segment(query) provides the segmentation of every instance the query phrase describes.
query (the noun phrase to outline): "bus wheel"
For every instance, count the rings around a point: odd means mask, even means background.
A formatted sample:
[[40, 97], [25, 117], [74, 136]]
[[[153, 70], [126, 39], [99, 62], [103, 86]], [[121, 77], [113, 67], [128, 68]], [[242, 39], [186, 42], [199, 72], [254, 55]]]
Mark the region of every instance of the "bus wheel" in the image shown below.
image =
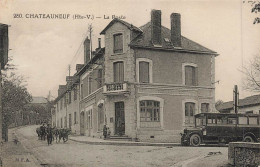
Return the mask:
[[251, 136], [247, 136], [245, 137], [244, 137], [243, 141], [246, 142], [254, 142], [254, 140]]
[[190, 145], [193, 146], [199, 146], [201, 143], [201, 137], [197, 134], [193, 134], [190, 138]]

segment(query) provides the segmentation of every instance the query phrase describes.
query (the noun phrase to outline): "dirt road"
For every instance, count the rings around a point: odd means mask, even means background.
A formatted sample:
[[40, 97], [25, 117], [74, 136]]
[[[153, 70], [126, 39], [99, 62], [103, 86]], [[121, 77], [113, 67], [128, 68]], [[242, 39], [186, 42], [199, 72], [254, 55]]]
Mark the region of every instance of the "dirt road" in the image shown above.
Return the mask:
[[149, 166], [156, 167], [154, 166], [193, 167], [201, 167], [205, 166], [207, 167], [226, 166], [227, 162], [227, 147], [163, 147], [141, 146], [125, 146], [103, 145], [95, 145], [85, 144], [69, 141], [65, 143], [59, 143], [48, 146], [46, 141], [38, 140], [35, 132], [36, 126], [30, 126], [18, 129], [15, 132], [21, 143], [38, 161], [40, 163], [50, 167], [58, 167], [65, 166], [63, 167], [94, 166], [111, 166], [115, 167], [128, 166], [133, 167], [140, 166]]

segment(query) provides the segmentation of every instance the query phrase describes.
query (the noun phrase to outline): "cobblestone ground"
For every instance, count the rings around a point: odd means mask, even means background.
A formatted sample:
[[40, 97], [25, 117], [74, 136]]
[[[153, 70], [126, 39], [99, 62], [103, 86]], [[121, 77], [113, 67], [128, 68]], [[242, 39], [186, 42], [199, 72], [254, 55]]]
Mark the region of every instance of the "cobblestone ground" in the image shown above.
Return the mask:
[[[213, 167], [227, 166], [227, 155], [228, 147], [163, 147], [141, 146], [125, 146], [103, 145], [93, 145], [85, 144], [69, 141], [65, 143], [59, 143], [48, 146], [46, 141], [42, 141], [38, 140], [35, 132], [36, 126], [31, 126], [22, 128], [15, 130], [21, 144], [28, 153], [38, 160], [38, 163], [45, 164], [50, 167], [59, 167], [63, 166], [67, 167], [90, 166], [106, 166], [125, 167], [148, 166], [157, 167], [161, 166], [188, 167]], [[15, 149], [22, 149], [23, 147], [19, 148], [12, 148]]]

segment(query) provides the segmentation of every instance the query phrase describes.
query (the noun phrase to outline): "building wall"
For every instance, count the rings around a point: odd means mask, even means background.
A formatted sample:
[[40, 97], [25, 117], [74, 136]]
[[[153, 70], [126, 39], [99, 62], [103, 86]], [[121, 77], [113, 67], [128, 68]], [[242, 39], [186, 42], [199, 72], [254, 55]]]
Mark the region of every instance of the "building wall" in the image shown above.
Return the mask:
[[[253, 111], [254, 114], [260, 114], [260, 105], [255, 105], [257, 106], [253, 106], [241, 108], [238, 109], [239, 114], [240, 113], [244, 113]], [[230, 113], [234, 113], [234, 110], [232, 109], [231, 108]]]
[[[106, 31], [105, 38], [106, 49], [105, 58], [105, 83], [114, 83], [114, 78], [113, 63], [119, 61], [123, 61], [124, 65], [124, 81], [128, 82], [127, 87], [128, 93], [116, 95], [107, 95], [105, 99], [105, 105], [107, 121], [107, 125], [111, 131], [111, 135], [115, 135], [115, 102], [124, 102], [125, 126], [125, 135], [126, 135], [132, 138], [136, 138], [136, 114], [135, 91], [135, 87], [133, 83], [135, 82], [135, 63], [134, 52], [128, 45], [133, 37], [135, 36], [127, 27], [120, 23], [115, 23]], [[113, 50], [114, 40], [114, 35], [122, 32], [123, 36], [123, 53], [114, 53]]]
[[211, 62], [212, 55], [199, 54], [195, 54], [180, 52], [153, 50], [135, 49], [135, 54], [137, 59], [140, 58], [146, 58], [152, 60], [153, 66], [153, 83], [175, 84], [179, 85], [183, 85], [183, 71], [182, 73], [183, 68], [183, 64], [187, 63], [191, 63], [197, 65], [198, 71], [198, 86], [206, 86], [211, 87], [212, 85], [212, 80], [214, 79], [212, 76], [214, 72], [212, 66], [214, 66], [213, 62]]
[[[103, 105], [104, 98], [103, 94], [103, 78], [98, 78], [98, 70], [103, 69], [103, 60], [101, 56], [92, 67], [86, 70], [80, 77], [80, 83], [84, 85], [80, 88], [80, 89], [84, 90], [79, 92], [83, 92], [83, 96], [79, 96], [81, 97], [79, 103], [79, 126], [80, 132], [82, 135], [91, 136], [102, 137], [103, 133], [99, 128], [98, 130], [98, 109], [99, 105]], [[81, 119], [82, 114], [84, 114], [84, 118]], [[100, 82], [102, 83], [101, 85], [100, 85], [99, 81]], [[101, 76], [104, 77], [104, 74]], [[102, 100], [102, 104], [100, 104], [101, 102]], [[88, 85], [91, 84], [91, 86]]]
[[[114, 81], [113, 70], [113, 63], [119, 61], [123, 61], [124, 63], [124, 80], [130, 82], [135, 82], [134, 74], [135, 69], [133, 52], [128, 45], [130, 43], [131, 33], [129, 29], [125, 26], [120, 23], [115, 23], [106, 31], [105, 38], [105, 46], [106, 50], [105, 57], [105, 82], [107, 83], [111, 83]], [[113, 44], [114, 46], [113, 38], [114, 34], [118, 34], [116, 33], [122, 33], [123, 35], [123, 53], [113, 53]]]
[[[138, 139], [153, 142], [159, 141], [170, 142], [180, 142], [180, 137], [179, 133], [187, 126], [192, 126], [192, 124], [185, 124], [185, 102], [195, 102], [195, 113], [201, 113], [201, 103], [209, 103], [209, 112], [215, 112], [215, 89], [213, 86], [214, 80], [215, 66], [214, 57], [210, 55], [205, 55], [173, 52], [153, 50], [135, 49], [135, 54], [137, 62], [136, 65], [138, 67], [138, 59], [148, 59], [152, 65], [152, 73], [150, 77], [152, 79], [151, 83], [141, 83], [136, 85], [137, 89], [136, 101], [137, 111], [137, 115]], [[145, 125], [139, 125], [144, 123], [140, 122], [140, 105], [139, 107], [140, 99], [147, 100], [154, 100], [158, 101], [161, 100], [160, 123], [159, 128], [157, 123], [150, 122]], [[198, 69], [198, 86], [186, 86], [184, 80], [184, 74], [183, 64], [195, 64]], [[137, 67], [136, 73], [136, 77], [138, 77], [138, 71]], [[138, 78], [136, 78], [137, 82]]]
[[[71, 129], [72, 133], [79, 134], [79, 91], [77, 94], [77, 98], [78, 99], [74, 100], [74, 90], [72, 90], [71, 93], [71, 103], [68, 103], [67, 106], [67, 126], [69, 129], [69, 114], [71, 114], [71, 126], [72, 124]], [[74, 123], [74, 112], [76, 112], [76, 123]], [[79, 85], [77, 85], [73, 88], [78, 90], [79, 90]], [[68, 92], [67, 95], [68, 97]]]
[[[56, 104], [55, 107], [55, 116], [54, 114], [55, 120], [55, 126], [59, 128], [69, 128], [69, 114], [71, 114], [71, 129], [72, 133], [79, 134], [79, 94], [79, 85], [77, 85], [73, 87], [75, 88], [73, 89], [77, 89], [77, 98], [78, 99], [74, 100], [74, 92], [72, 89], [71, 94], [71, 103], [68, 102], [69, 97], [68, 92], [65, 94], [63, 96]], [[76, 112], [76, 123], [74, 123], [74, 112]], [[65, 105], [64, 103], [65, 99], [67, 101]], [[61, 124], [61, 120], [62, 118], [62, 122]], [[62, 104], [62, 109], [61, 107]]]

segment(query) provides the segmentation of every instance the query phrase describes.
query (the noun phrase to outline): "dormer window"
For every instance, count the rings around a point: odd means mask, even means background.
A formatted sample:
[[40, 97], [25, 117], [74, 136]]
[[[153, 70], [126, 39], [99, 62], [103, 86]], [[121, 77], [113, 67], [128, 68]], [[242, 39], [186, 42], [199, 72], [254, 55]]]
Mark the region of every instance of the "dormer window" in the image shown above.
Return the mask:
[[120, 32], [120, 34], [115, 34], [114, 37], [114, 53], [123, 53], [123, 36]]

